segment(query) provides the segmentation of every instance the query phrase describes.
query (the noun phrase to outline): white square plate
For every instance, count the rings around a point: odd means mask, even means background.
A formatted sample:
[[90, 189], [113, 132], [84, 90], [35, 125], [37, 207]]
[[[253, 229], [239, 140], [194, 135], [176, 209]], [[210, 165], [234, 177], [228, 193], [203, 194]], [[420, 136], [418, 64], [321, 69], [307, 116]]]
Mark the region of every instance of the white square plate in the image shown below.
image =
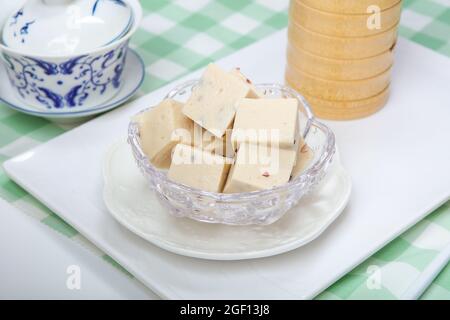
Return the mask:
[[[5, 168], [10, 177], [45, 204], [162, 297], [192, 299], [273, 299], [311, 298], [449, 198], [450, 194], [450, 150], [448, 141], [450, 137], [450, 60], [418, 45], [401, 39], [398, 46], [398, 56], [394, 72], [391, 99], [385, 109], [369, 118], [350, 122], [328, 122], [336, 134], [343, 164], [352, 176], [354, 191], [349, 205], [340, 218], [319, 238], [308, 245], [292, 252], [269, 258], [244, 261], [208, 261], [178, 256], [164, 251], [139, 238], [118, 224], [106, 210], [102, 198], [102, 159], [109, 145], [126, 134], [129, 117], [149, 105], [158, 103], [174, 84], [165, 87], [92, 121], [5, 163]], [[283, 82], [285, 60], [286, 32], [282, 31], [222, 60], [219, 64], [228, 68], [240, 66], [246, 74], [257, 82]], [[179, 81], [199, 77], [199, 71]]]

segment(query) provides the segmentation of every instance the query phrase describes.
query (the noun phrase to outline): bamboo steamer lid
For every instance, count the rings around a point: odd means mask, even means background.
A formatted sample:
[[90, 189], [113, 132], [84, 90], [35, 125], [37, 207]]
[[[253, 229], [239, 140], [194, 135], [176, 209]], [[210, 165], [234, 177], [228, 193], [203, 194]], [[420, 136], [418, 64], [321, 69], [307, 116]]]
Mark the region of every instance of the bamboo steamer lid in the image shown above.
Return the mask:
[[292, 1], [289, 11], [289, 16], [291, 20], [309, 30], [331, 36], [348, 37], [361, 37], [373, 35], [385, 32], [399, 23], [401, 11], [401, 2], [388, 9], [380, 12], [380, 23], [379, 28], [371, 27], [370, 22], [373, 22], [372, 15], [367, 13], [359, 14], [338, 14], [322, 11], [306, 5], [301, 1]]
[[315, 77], [311, 75], [292, 68], [287, 68], [285, 76], [288, 83], [299, 92], [322, 99], [337, 101], [343, 101], [364, 99], [374, 96], [384, 90], [390, 84], [391, 68], [374, 77], [360, 80], [350, 80], [346, 81], [338, 80], [331, 80]]
[[336, 37], [325, 35], [315, 32], [309, 30], [290, 20], [288, 31], [288, 37], [290, 45], [319, 56], [337, 59], [361, 59], [376, 56], [394, 47], [397, 39], [397, 25], [387, 31], [372, 36], [362, 37]]
[[368, 8], [371, 6], [376, 6], [383, 10], [390, 8], [402, 0], [291, 0], [294, 1], [301, 2], [313, 8], [334, 13], [347, 14], [360, 14], [367, 13]]
[[321, 99], [306, 95], [304, 96], [311, 106], [316, 116], [320, 118], [332, 120], [350, 120], [362, 118], [372, 115], [382, 109], [386, 104], [389, 98], [390, 90], [389, 86], [380, 93], [372, 97], [365, 99], [350, 101], [334, 101]]
[[394, 61], [394, 48], [388, 50], [376, 56], [362, 59], [335, 59], [318, 56], [301, 49], [298, 49], [289, 45], [287, 49], [287, 60], [289, 68], [296, 69], [310, 74], [317, 77], [332, 80], [357, 80], [369, 78], [379, 74], [391, 67]]

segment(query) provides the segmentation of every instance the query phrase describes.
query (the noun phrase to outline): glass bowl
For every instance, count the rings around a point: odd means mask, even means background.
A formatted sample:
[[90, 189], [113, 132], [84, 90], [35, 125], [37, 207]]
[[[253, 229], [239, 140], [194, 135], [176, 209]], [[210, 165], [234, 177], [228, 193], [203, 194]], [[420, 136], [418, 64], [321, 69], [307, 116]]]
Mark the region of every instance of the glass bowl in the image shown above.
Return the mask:
[[[233, 194], [226, 194], [207, 192], [174, 182], [167, 177], [167, 171], [158, 169], [153, 166], [141, 148], [138, 124], [132, 120], [129, 126], [128, 141], [140, 170], [147, 180], [151, 189], [156, 193], [162, 205], [168, 209], [170, 213], [177, 217], [185, 217], [208, 223], [220, 223], [230, 225], [268, 225], [278, 220], [290, 209], [297, 204], [302, 197], [313, 189], [326, 174], [335, 153], [335, 136], [329, 128], [316, 120], [306, 100], [290, 87], [278, 84], [261, 84], [255, 86], [265, 94], [266, 98], [296, 98], [299, 102], [299, 121], [304, 139], [314, 152], [314, 157], [305, 171], [284, 185], [267, 190]], [[185, 102], [189, 97], [198, 80], [193, 80], [180, 85], [168, 93], [166, 97]]]

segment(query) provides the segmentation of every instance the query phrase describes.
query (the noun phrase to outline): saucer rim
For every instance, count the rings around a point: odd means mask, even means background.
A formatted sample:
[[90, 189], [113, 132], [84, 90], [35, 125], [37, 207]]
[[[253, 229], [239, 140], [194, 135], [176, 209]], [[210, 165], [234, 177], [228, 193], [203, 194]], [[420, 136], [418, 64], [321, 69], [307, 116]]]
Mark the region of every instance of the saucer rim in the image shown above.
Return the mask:
[[[128, 48], [128, 54], [134, 55], [134, 56], [141, 67], [141, 73], [140, 78], [135, 88], [133, 88], [126, 96], [116, 101], [114, 96], [110, 101], [100, 105], [93, 109], [80, 111], [66, 112], [60, 112], [56, 113], [52, 112], [43, 112], [35, 110], [26, 109], [17, 105], [12, 102], [8, 101], [0, 95], [0, 101], [4, 103], [13, 110], [34, 116], [50, 118], [67, 118], [88, 116], [98, 114], [112, 109], [124, 103], [137, 92], [142, 85], [145, 79], [146, 75], [145, 68], [145, 64], [143, 59], [137, 51], [131, 48]], [[123, 90], [123, 86], [120, 91]], [[124, 74], [127, 72], [125, 70]]]
[[[122, 226], [129, 231], [146, 241], [168, 252], [182, 256], [203, 260], [218, 261], [237, 261], [266, 258], [290, 252], [308, 244], [320, 237], [342, 214], [347, 207], [350, 201], [353, 190], [353, 185], [352, 180], [348, 172], [342, 164], [338, 152], [333, 165], [333, 169], [328, 173], [344, 180], [345, 191], [340, 199], [338, 204], [332, 209], [332, 213], [323, 220], [320, 226], [317, 227], [314, 232], [308, 235], [300, 237], [283, 244], [269, 248], [252, 249], [240, 252], [209, 252], [201, 249], [181, 247], [178, 245], [167, 241], [151, 233], [145, 232], [120, 214], [114, 204], [109, 201], [112, 190], [109, 172], [109, 167], [111, 160], [117, 152], [121, 152], [120, 148], [127, 144], [123, 139], [113, 143], [104, 154], [102, 164], [103, 186], [102, 197], [108, 213]], [[207, 223], [195, 221], [207, 226]], [[166, 212], [163, 214], [170, 214]]]

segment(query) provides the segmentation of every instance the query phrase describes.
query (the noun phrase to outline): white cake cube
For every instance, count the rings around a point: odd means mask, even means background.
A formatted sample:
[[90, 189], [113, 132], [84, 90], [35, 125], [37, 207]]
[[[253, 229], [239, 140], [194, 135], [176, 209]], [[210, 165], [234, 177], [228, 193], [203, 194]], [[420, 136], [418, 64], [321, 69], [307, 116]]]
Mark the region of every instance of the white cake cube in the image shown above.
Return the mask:
[[251, 80], [246, 77], [241, 71], [240, 68], [235, 68], [230, 71], [230, 74], [236, 77], [242, 81], [248, 86], [250, 90], [248, 96], [246, 97], [255, 99], [260, 98], [264, 98], [264, 97], [263, 93], [254, 86]]
[[293, 148], [289, 149], [281, 149], [272, 147], [265, 145], [259, 145], [243, 142], [240, 146], [237, 152], [236, 160], [231, 169], [223, 193], [235, 193], [248, 192], [268, 189], [285, 184], [289, 181], [296, 157], [296, 152]]
[[289, 148], [293, 147], [298, 137], [299, 128], [298, 123], [298, 103], [296, 99], [241, 99], [238, 104], [232, 135], [232, 140], [233, 146], [237, 149], [242, 142], [246, 142], [271, 145], [282, 148]]
[[220, 193], [223, 189], [231, 164], [231, 160], [221, 156], [213, 154], [207, 151], [202, 150], [198, 148], [182, 144], [178, 144], [175, 148], [173, 153], [171, 165], [167, 176], [172, 180], [179, 183], [205, 191]]
[[183, 109], [185, 115], [220, 139], [232, 124], [235, 116], [237, 101], [248, 96], [250, 91], [249, 87], [241, 80], [234, 76], [224, 71], [214, 64], [210, 64], [205, 71], [201, 80], [194, 89], [191, 96], [188, 100]]
[[171, 160], [171, 151], [179, 142], [190, 143], [190, 136], [193, 129], [193, 122], [182, 113], [183, 104], [174, 100], [168, 99], [163, 101], [158, 105], [139, 115], [136, 120], [138, 121], [142, 149], [153, 165], [159, 168], [165, 169], [169, 168]]

